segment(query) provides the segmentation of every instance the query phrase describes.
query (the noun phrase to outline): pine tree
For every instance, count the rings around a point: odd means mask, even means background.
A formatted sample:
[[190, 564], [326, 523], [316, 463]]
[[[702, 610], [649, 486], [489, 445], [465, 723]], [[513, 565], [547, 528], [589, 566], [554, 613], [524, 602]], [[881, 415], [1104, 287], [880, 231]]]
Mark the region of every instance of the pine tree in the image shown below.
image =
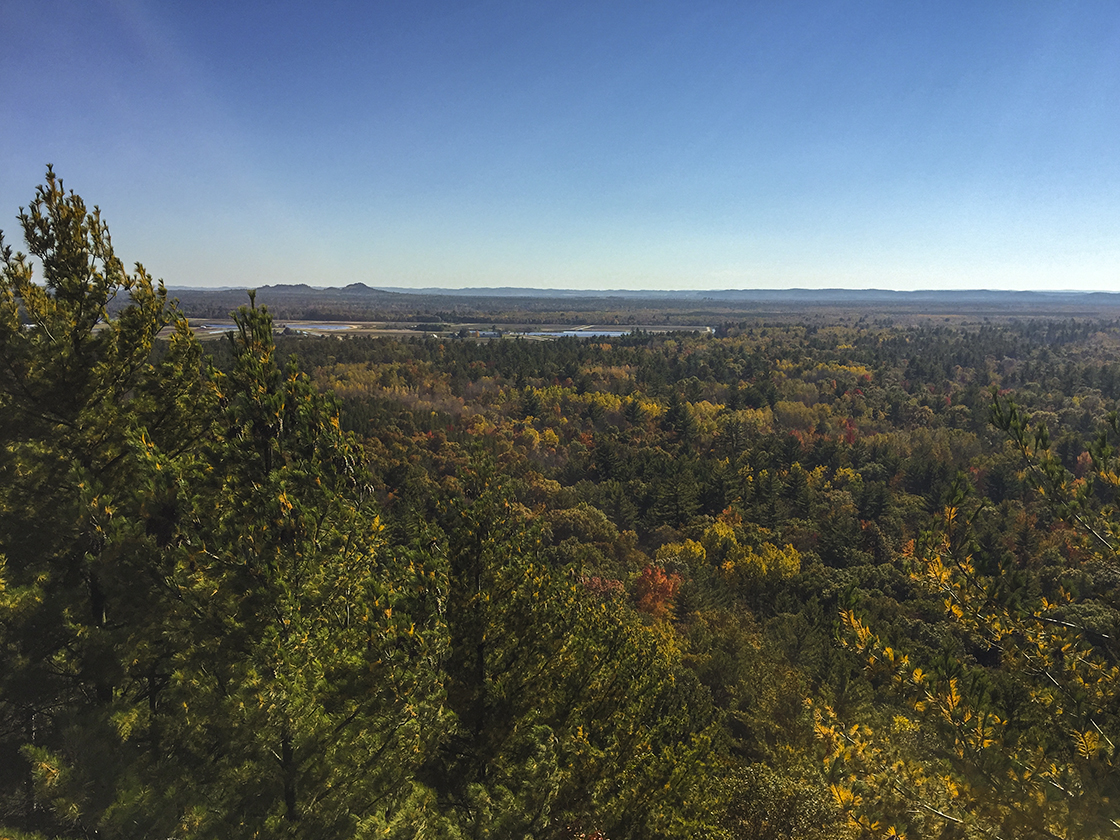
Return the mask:
[[441, 729], [441, 688], [437, 668], [443, 644], [439, 599], [446, 586], [436, 557], [387, 547], [355, 445], [341, 430], [336, 402], [320, 394], [295, 367], [276, 364], [270, 316], [253, 306], [236, 312], [235, 366], [231, 374], [212, 374], [221, 409], [216, 437], [203, 453], [205, 479], [174, 540], [177, 653], [163, 728], [169, 751], [159, 783], [144, 792], [130, 812], [147, 812], [149, 800], [168, 801], [191, 789], [176, 817], [184, 837], [380, 837], [398, 830], [414, 833], [424, 822], [425, 790], [414, 781], [414, 770]]
[[[158, 622], [161, 576], [145, 556], [117, 550], [125, 532], [150, 540], [146, 527], [158, 528], [158, 515], [138, 507], [133, 480], [138, 441], [157, 442], [170, 453], [181, 453], [205, 432], [207, 397], [198, 374], [198, 352], [184, 321], [168, 302], [165, 291], [139, 264], [130, 275], [114, 252], [105, 223], [48, 168], [46, 182], [19, 219], [29, 254], [15, 253], [0, 240], [0, 431], [0, 639], [0, 820], [27, 828], [83, 832], [111, 800], [116, 783], [130, 764], [121, 754], [117, 723], [137, 705], [156, 701], [160, 650], [148, 644], [153, 620]], [[157, 334], [169, 325], [174, 333], [161, 362], [151, 354]], [[60, 808], [45, 807], [56, 798]]]
[[[986, 836], [1080, 840], [1114, 836], [1120, 821], [1120, 775], [1116, 768], [1116, 743], [1120, 738], [1120, 671], [1114, 639], [1117, 619], [1112, 571], [1099, 582], [1071, 567], [1049, 590], [1021, 585], [1027, 576], [1017, 568], [984, 568], [975, 561], [966, 488], [959, 479], [949, 494], [941, 525], [908, 550], [914, 576], [943, 601], [950, 628], [983, 657], [950, 656], [915, 666], [907, 654], [884, 641], [851, 610], [841, 611], [846, 643], [864, 659], [870, 672], [888, 682], [907, 707], [879, 729], [841, 721], [827, 708], [816, 710], [817, 733], [824, 743], [838, 801], [868, 837], [905, 831], [910, 836]], [[1114, 535], [1119, 532], [1112, 513], [1093, 510], [1087, 482], [1075, 482], [1053, 455], [1044, 426], [1031, 432], [1015, 404], [995, 397], [993, 419], [1020, 452], [1026, 470], [1060, 515], [1081, 527], [1105, 564], [1115, 565]], [[1117, 487], [1115, 453], [1103, 433], [1094, 449], [1094, 473], [1109, 490]], [[1111, 418], [1111, 433], [1120, 433], [1120, 423]]]
[[[203, 374], [198, 345], [157, 284], [138, 266], [130, 276], [114, 254], [105, 224], [48, 171], [46, 184], [20, 219], [31, 257], [4, 248], [0, 292], [0, 560], [0, 821], [6, 833], [38, 831], [58, 836], [105, 837], [413, 836], [438, 820], [413, 772], [442, 728], [443, 599], [447, 589], [438, 554], [387, 547], [355, 445], [341, 430], [337, 405], [294, 369], [276, 364], [270, 317], [254, 307], [237, 312], [233, 372]], [[169, 344], [157, 349], [155, 336], [168, 325], [174, 329]], [[129, 301], [114, 315], [109, 304], [126, 292]]]
[[648, 626], [623, 600], [594, 594], [583, 586], [578, 568], [553, 568], [542, 555], [539, 535], [482, 467], [476, 471], [472, 498], [461, 501], [450, 520], [449, 550], [451, 590], [448, 605], [450, 648], [446, 667], [448, 704], [457, 722], [423, 771], [452, 822], [464, 836], [562, 838], [600, 833], [615, 838], [687, 837], [708, 820], [705, 760], [710, 756], [714, 721], [708, 696], [683, 668], [672, 630], [664, 625]]

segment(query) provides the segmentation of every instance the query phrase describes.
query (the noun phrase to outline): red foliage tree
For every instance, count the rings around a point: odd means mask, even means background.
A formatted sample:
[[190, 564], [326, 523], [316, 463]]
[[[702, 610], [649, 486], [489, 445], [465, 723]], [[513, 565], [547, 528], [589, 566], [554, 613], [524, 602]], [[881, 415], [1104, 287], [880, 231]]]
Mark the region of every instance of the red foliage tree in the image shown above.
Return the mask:
[[680, 576], [676, 574], [667, 574], [663, 569], [653, 566], [646, 566], [633, 586], [633, 594], [637, 609], [656, 618], [663, 618], [668, 615], [672, 600], [677, 592], [681, 582]]

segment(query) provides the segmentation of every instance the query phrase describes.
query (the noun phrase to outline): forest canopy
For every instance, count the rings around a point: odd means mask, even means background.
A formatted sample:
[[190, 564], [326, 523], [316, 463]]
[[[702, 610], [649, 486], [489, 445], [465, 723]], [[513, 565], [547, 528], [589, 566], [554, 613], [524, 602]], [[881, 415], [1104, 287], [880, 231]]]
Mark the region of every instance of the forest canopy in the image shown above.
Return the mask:
[[1085, 319], [890, 319], [838, 313], [828, 322], [743, 316], [714, 331], [545, 341], [406, 337], [305, 338], [280, 335], [250, 294], [225, 341], [200, 343], [160, 282], [116, 257], [105, 222], [51, 172], [19, 219], [26, 255], [0, 242], [0, 826], [8, 837], [859, 838], [1095, 838], [1115, 835], [1120, 814], [1117, 772], [1117, 465], [1120, 323]]

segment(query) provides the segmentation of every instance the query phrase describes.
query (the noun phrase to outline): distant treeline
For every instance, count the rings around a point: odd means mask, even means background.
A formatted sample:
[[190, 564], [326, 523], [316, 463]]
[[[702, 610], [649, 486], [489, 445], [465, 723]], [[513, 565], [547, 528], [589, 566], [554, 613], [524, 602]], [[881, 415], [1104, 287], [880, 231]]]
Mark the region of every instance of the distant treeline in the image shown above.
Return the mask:
[[[578, 324], [587, 323], [652, 324], [719, 323], [747, 317], [780, 316], [830, 321], [837, 318], [894, 317], [906, 320], [931, 315], [963, 316], [968, 318], [1045, 317], [1120, 317], [1120, 295], [1100, 293], [965, 291], [898, 292], [874, 290], [722, 290], [687, 292], [589, 292], [518, 289], [426, 290], [418, 291], [374, 289], [359, 283], [340, 288], [314, 288], [305, 284], [265, 286], [256, 289], [257, 300], [279, 318], [315, 320], [350, 320], [492, 324]], [[175, 289], [172, 294], [188, 317], [223, 318], [246, 301], [246, 289]]]

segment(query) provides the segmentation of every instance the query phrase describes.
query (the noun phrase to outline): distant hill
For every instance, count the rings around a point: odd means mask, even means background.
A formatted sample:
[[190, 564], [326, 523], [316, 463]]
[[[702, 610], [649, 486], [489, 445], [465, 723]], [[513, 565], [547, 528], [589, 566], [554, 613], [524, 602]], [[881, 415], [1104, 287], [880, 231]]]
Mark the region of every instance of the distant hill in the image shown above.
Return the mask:
[[[884, 302], [894, 303], [971, 301], [1039, 303], [1099, 301], [1111, 305], [1120, 304], [1120, 293], [1073, 291], [938, 290], [903, 291], [874, 289], [823, 288], [684, 290], [654, 290], [612, 289], [602, 290], [517, 287], [418, 288], [396, 287], [371, 287], [359, 281], [342, 287], [314, 287], [307, 284], [268, 285], [257, 287], [258, 296], [313, 296], [325, 299], [357, 296], [386, 299], [449, 297], [551, 299], [635, 298], [649, 300], [681, 300], [786, 301], [827, 303]], [[215, 288], [170, 286], [170, 292], [209, 296], [225, 293], [243, 294], [248, 287], [227, 287]]]

